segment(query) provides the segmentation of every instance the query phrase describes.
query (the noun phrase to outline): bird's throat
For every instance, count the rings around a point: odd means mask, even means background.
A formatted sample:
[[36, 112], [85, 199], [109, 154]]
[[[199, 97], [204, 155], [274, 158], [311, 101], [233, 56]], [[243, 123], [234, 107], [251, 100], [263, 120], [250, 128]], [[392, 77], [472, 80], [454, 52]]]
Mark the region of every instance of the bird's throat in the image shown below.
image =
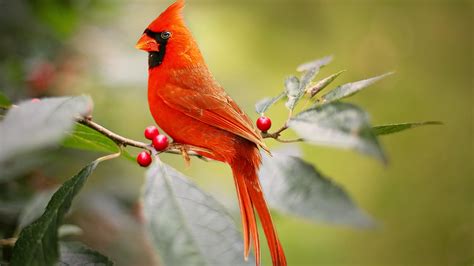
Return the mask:
[[166, 45], [161, 45], [161, 47], [159, 51], [157, 52], [149, 52], [148, 55], [148, 61], [149, 69], [151, 69], [160, 66], [163, 62], [166, 50]]

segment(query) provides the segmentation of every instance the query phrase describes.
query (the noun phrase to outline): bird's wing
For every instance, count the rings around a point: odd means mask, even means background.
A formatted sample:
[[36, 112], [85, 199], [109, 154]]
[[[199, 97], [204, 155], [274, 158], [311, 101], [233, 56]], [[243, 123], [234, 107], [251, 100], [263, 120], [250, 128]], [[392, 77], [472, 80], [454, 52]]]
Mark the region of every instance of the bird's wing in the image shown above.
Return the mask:
[[177, 85], [172, 83], [168, 83], [160, 90], [159, 95], [168, 106], [200, 121], [206, 124], [219, 128], [237, 135], [255, 143], [267, 151], [269, 151], [262, 139], [261, 135], [257, 131], [248, 117], [228, 95], [220, 87], [216, 89], [198, 90], [181, 85]]

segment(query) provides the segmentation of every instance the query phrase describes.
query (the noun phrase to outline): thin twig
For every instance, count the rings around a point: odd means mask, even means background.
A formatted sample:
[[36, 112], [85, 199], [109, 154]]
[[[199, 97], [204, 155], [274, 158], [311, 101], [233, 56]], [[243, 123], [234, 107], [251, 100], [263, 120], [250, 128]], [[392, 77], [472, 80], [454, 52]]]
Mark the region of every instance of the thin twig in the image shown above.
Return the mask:
[[274, 132], [272, 133], [265, 132], [261, 132], [262, 138], [272, 138], [279, 142], [284, 143], [289, 143], [302, 142], [306, 141], [302, 138], [292, 139], [281, 139], [280, 137], [282, 132], [288, 129], [289, 127], [288, 125], [293, 115], [293, 110], [289, 110], [288, 117], [283, 126]]
[[282, 143], [289, 143], [302, 142], [306, 141], [303, 138], [291, 139], [288, 140], [277, 138], [275, 140]]
[[290, 143], [299, 142], [303, 142], [304, 140], [303, 138], [291, 139], [287, 140], [283, 139], [280, 138], [281, 132], [289, 128], [286, 125], [278, 130], [272, 133], [264, 132], [261, 133], [263, 138], [272, 138], [279, 142], [284, 143]]
[[119, 145], [124, 146], [131, 146], [148, 150], [150, 150], [150, 145], [137, 141], [126, 138], [115, 133], [96, 123], [91, 120], [92, 119], [86, 118], [79, 118], [78, 117], [77, 122], [93, 129], [104, 135], [115, 142]]
[[276, 131], [272, 133], [264, 132], [261, 133], [263, 139], [264, 138], [272, 138], [277, 139], [280, 137], [281, 133], [287, 129], [288, 129], [288, 124], [292, 116], [292, 112], [290, 109], [288, 116], [288, 117], [283, 126]]

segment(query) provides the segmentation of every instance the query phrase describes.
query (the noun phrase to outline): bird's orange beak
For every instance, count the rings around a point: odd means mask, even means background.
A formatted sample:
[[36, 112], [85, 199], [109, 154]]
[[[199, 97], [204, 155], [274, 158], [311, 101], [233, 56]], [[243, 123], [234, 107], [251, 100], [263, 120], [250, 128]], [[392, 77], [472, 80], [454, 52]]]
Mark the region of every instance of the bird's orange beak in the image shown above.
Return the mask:
[[146, 34], [143, 34], [138, 41], [135, 47], [140, 50], [146, 51], [149, 52], [158, 52], [159, 50], [159, 44], [154, 39], [150, 37]]

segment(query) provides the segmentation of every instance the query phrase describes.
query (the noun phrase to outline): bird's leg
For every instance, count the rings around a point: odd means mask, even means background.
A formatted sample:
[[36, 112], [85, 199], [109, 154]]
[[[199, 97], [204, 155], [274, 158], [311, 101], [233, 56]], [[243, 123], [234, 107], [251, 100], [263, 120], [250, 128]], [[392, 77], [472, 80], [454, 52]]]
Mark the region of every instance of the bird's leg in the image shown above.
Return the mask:
[[205, 157], [206, 156], [201, 153], [208, 154], [213, 154], [213, 152], [212, 151], [205, 148], [195, 146], [187, 144], [172, 142], [169, 146], [165, 151], [158, 152], [157, 154], [163, 153], [163, 152], [175, 154], [182, 155], [187, 163], [185, 164], [189, 165], [190, 157], [193, 156], [198, 158], [204, 161], [209, 161], [209, 158]]
[[189, 168], [191, 164], [191, 160], [189, 155], [188, 152], [188, 147], [187, 149], [186, 145], [182, 145], [180, 149], [181, 151], [181, 153], [184, 159], [186, 166], [187, 167]]
[[169, 147], [167, 151], [177, 151], [174, 153], [180, 154], [182, 155], [184, 159], [187, 166], [188, 168], [190, 165], [190, 156], [196, 156], [201, 159], [207, 161], [207, 158], [203, 157], [203, 156], [198, 154], [197, 152], [203, 152], [212, 154], [212, 151], [209, 150], [204, 148], [175, 142], [172, 142]]

